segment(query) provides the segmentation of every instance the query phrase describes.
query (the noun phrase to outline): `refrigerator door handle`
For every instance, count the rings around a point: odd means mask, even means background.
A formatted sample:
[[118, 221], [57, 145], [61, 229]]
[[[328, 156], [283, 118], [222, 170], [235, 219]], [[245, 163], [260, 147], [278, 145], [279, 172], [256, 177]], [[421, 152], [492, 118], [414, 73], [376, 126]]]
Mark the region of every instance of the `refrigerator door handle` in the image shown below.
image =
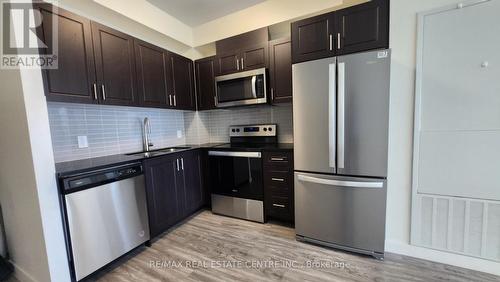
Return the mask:
[[298, 180], [300, 181], [318, 184], [333, 186], [349, 187], [362, 188], [368, 188], [372, 189], [374, 188], [376, 189], [385, 187], [383, 182], [362, 182], [346, 181], [326, 179], [303, 175], [298, 175]]
[[329, 165], [332, 169], [336, 167], [336, 107], [336, 63], [331, 63], [333, 64], [329, 64], [329, 94], [328, 103], [329, 107], [328, 110], [329, 118], [328, 116], [329, 136]]
[[338, 132], [338, 168], [345, 168], [345, 63], [343, 62], [338, 64], [338, 122], [337, 126]]

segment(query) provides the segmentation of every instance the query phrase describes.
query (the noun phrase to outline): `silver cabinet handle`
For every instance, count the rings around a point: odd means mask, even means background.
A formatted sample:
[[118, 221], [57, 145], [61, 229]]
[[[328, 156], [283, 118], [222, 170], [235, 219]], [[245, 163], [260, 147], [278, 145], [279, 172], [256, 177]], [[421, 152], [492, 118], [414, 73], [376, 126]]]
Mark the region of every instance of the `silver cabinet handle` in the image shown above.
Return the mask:
[[234, 157], [251, 158], [261, 158], [261, 153], [259, 152], [241, 152], [223, 151], [209, 151], [208, 154], [210, 156], [230, 157]]
[[345, 168], [345, 62], [339, 62], [338, 67], [338, 122], [337, 126], [338, 134], [338, 148], [337, 148], [339, 156], [338, 157], [338, 168]]
[[337, 35], [337, 49], [340, 50], [341, 48], [341, 35], [339, 32]]
[[94, 99], [97, 100], [98, 98], [97, 89], [97, 85], [95, 82], [93, 85]]
[[240, 69], [239, 64], [239, 60], [238, 57], [236, 62], [237, 64], [237, 70], [239, 70]]
[[217, 106], [217, 98], [218, 97], [214, 96], [214, 106]]
[[244, 70], [244, 58], [241, 58], [241, 69]]
[[106, 97], [105, 86], [103, 83], [101, 86], [102, 92], [103, 100], [106, 100]]
[[284, 182], [285, 180], [281, 178], [271, 178], [272, 181]]
[[348, 187], [361, 188], [383, 188], [385, 183], [381, 182], [363, 182], [347, 181], [327, 179], [303, 175], [298, 175], [298, 180], [300, 181], [312, 183], [325, 185], [332, 186]]
[[182, 157], [181, 159], [181, 167], [184, 172], [184, 162]]
[[174, 93], [173, 97], [173, 101], [175, 108], [176, 106], [176, 96]]
[[333, 47], [333, 36], [331, 33], [329, 36], [329, 50], [332, 51]]
[[179, 160], [180, 159], [176, 159], [177, 171], [180, 171]]
[[274, 101], [274, 88], [271, 88], [271, 101]]
[[271, 157], [271, 161], [285, 161], [286, 159], [287, 158], [277, 157]]
[[328, 120], [329, 132], [328, 137], [329, 135], [329, 167], [334, 168], [336, 167], [336, 123], [336, 110], [337, 112], [336, 105], [336, 63], [329, 64], [329, 87], [328, 94], [329, 92], [328, 101], [328, 112], [329, 116]]
[[273, 204], [274, 207], [284, 208], [287, 206], [280, 204]]

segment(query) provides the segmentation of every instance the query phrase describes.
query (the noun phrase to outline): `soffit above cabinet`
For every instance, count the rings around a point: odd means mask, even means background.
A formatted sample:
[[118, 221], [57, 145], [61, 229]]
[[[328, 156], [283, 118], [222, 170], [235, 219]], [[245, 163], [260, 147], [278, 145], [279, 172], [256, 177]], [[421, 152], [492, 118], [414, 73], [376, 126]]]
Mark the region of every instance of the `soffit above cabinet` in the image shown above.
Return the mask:
[[242, 10], [260, 3], [267, 0], [240, 0], [236, 1], [232, 0], [185, 0], [181, 1], [175, 0], [147, 0], [147, 1], [189, 26], [194, 27], [238, 11]]

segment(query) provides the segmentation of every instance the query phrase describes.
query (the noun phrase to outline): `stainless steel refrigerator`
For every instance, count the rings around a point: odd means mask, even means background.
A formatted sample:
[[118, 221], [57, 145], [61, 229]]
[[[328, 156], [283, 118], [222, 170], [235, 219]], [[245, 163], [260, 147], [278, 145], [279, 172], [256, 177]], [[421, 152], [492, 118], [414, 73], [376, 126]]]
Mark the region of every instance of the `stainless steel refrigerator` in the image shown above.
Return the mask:
[[337, 248], [371, 255], [383, 259], [385, 235], [387, 162], [390, 86], [390, 50], [374, 51], [306, 62], [293, 65], [293, 106], [294, 140], [295, 226], [297, 239]]

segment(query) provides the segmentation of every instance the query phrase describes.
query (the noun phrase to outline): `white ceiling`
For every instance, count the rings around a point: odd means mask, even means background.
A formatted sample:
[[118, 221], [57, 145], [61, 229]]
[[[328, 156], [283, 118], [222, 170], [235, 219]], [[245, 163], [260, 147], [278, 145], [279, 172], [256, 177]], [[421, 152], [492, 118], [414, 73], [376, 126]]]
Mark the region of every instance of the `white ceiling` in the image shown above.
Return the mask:
[[185, 24], [189, 26], [194, 27], [235, 12], [255, 5], [267, 0], [146, 0], [149, 2]]

